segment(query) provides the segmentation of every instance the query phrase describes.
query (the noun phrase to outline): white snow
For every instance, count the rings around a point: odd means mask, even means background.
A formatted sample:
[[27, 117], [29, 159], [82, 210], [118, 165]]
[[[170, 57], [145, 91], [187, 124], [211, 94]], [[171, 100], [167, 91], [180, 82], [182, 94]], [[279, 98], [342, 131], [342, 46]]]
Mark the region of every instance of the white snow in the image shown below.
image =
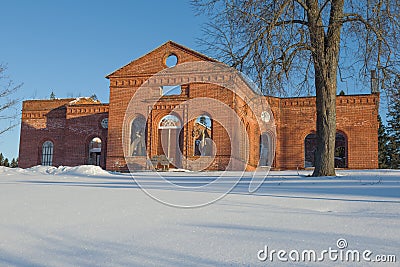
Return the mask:
[[64, 175], [87, 176], [97, 176], [101, 175], [106, 176], [112, 175], [110, 173], [104, 170], [100, 167], [98, 166], [88, 165], [84, 165], [73, 167], [61, 166], [57, 167], [49, 166], [42, 166], [38, 165], [28, 169], [27, 170], [34, 174], [38, 173], [41, 174]]
[[[62, 167], [51, 167], [38, 166], [25, 170], [0, 167], [0, 266], [277, 266], [294, 266], [293, 262], [268, 261], [262, 262], [257, 259], [257, 252], [267, 246], [271, 250], [311, 250], [321, 251], [330, 247], [337, 250], [336, 241], [340, 238], [346, 239], [349, 249], [363, 251], [367, 249], [376, 254], [397, 255], [397, 263], [381, 263], [377, 266], [399, 266], [400, 228], [400, 171], [379, 170], [357, 171], [346, 170], [338, 171], [339, 176], [318, 178], [306, 177], [312, 171], [293, 171], [271, 172], [259, 190], [252, 194], [248, 193], [248, 186], [252, 176], [249, 172], [230, 193], [220, 200], [200, 208], [178, 208], [169, 206], [153, 199], [140, 189], [139, 184], [160, 199], [174, 202], [199, 203], [204, 200], [217, 198], [223, 194], [229, 184], [242, 174], [237, 172], [225, 172], [222, 182], [203, 187], [218, 178], [221, 172], [162, 172], [169, 182], [179, 185], [178, 190], [172, 190], [158, 175], [151, 172], [139, 172], [133, 174], [137, 182], [128, 174], [110, 173], [94, 166]], [[300, 262], [295, 266], [376, 266], [372, 262], [351, 263], [326, 260], [322, 262]]]
[[95, 103], [100, 103], [100, 101], [98, 100], [94, 100], [90, 97], [79, 97], [77, 98], [76, 98], [68, 103], [70, 104], [68, 105], [73, 105], [77, 104], [82, 100], [89, 100]]

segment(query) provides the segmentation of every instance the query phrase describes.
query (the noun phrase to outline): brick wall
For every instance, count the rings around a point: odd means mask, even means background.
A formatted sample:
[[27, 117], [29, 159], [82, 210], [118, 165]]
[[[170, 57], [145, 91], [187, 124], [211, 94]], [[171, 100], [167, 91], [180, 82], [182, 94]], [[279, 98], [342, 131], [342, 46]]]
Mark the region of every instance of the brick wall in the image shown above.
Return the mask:
[[[378, 125], [377, 119], [379, 98], [379, 94], [373, 94], [369, 95], [361, 95], [337, 96], [337, 130], [345, 135], [348, 146], [347, 150], [348, 160], [347, 158], [348, 167], [353, 169], [374, 168], [378, 168], [378, 137], [377, 133]], [[306, 136], [316, 130], [316, 118], [315, 97], [308, 97], [306, 98], [291, 98], [279, 100], [279, 112], [274, 104], [273, 109], [277, 124], [277, 147], [275, 165], [278, 168], [287, 169], [304, 168], [304, 141]]]
[[62, 165], [69, 166], [88, 164], [89, 150], [89, 143], [95, 137], [99, 137], [102, 141], [101, 167], [105, 167], [105, 161], [107, 145], [107, 129], [101, 128], [101, 119], [108, 117], [108, 104], [89, 103], [85, 100], [73, 104], [69, 104], [75, 99], [58, 99], [56, 100], [32, 100], [23, 102], [20, 142], [19, 159], [19, 166], [23, 168], [31, 167], [42, 163], [42, 146], [45, 141], [50, 141], [54, 144], [53, 165], [58, 166]]

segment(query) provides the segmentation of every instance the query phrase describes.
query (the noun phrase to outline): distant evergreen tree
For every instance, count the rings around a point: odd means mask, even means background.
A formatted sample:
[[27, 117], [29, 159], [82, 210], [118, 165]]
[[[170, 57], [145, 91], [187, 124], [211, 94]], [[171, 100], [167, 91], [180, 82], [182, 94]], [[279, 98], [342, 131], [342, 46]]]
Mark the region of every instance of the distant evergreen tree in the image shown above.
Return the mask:
[[378, 131], [378, 158], [379, 168], [384, 169], [385, 169], [390, 167], [389, 161], [390, 163], [390, 156], [388, 150], [388, 146], [389, 138], [385, 127], [382, 122], [380, 115], [378, 115], [379, 128]]
[[393, 93], [391, 95], [390, 108], [388, 114], [388, 125], [387, 129], [389, 137], [388, 150], [390, 157], [390, 167], [394, 169], [400, 168], [400, 76], [398, 76], [396, 80]]
[[54, 92], [52, 91], [50, 95], [50, 100], [55, 100], [56, 98]]
[[3, 166], [7, 167], [11, 167], [10, 166], [8, 158], [5, 158], [3, 164]]
[[339, 96], [344, 96], [345, 94], [346, 93], [342, 90], [339, 92]]
[[95, 101], [99, 99], [98, 98], [96, 94], [93, 94], [90, 98]]
[[13, 158], [10, 165], [11, 168], [17, 168], [18, 166], [18, 157], [17, 159]]
[[12, 163], [10, 163], [8, 158], [4, 157], [4, 156], [1, 152], [0, 154], [0, 166], [11, 167], [18, 167], [18, 158], [16, 159], [13, 158], [11, 162]]

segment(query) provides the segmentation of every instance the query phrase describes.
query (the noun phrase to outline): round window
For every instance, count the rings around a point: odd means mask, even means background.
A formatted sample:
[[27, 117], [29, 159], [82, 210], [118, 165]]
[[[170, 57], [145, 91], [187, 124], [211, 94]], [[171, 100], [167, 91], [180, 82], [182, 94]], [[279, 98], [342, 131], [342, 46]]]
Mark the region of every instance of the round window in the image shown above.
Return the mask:
[[108, 118], [104, 118], [103, 120], [102, 118], [101, 124], [102, 128], [107, 129], [108, 127]]
[[167, 66], [167, 67], [171, 68], [169, 67], [175, 67], [173, 66], [177, 65], [178, 61], [178, 59], [176, 55], [174, 54], [169, 55], [166, 59], [166, 62], [165, 62]]

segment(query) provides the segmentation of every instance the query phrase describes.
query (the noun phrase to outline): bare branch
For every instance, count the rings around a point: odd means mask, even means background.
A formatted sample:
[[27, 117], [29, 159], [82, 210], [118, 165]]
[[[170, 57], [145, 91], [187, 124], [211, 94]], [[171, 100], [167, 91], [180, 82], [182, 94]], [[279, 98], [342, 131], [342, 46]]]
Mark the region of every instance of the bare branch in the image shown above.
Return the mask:
[[303, 0], [295, 0], [295, 2], [299, 4], [306, 12], [309, 10], [307, 5], [306, 4]]
[[379, 31], [360, 15], [358, 14], [344, 14], [342, 21], [343, 23], [352, 22], [360, 22], [369, 30], [373, 31], [379, 40], [380, 40], [386, 43], [386, 44], [389, 48], [389, 44], [387, 44], [385, 39]]
[[18, 124], [11, 121], [16, 118], [18, 114], [17, 111], [13, 110], [16, 105], [21, 101], [17, 98], [9, 98], [21, 88], [22, 84], [14, 85], [13, 81], [8, 78], [5, 74], [7, 67], [6, 65], [0, 64], [0, 121], [10, 121], [9, 125], [0, 129], [0, 135], [8, 131]]

